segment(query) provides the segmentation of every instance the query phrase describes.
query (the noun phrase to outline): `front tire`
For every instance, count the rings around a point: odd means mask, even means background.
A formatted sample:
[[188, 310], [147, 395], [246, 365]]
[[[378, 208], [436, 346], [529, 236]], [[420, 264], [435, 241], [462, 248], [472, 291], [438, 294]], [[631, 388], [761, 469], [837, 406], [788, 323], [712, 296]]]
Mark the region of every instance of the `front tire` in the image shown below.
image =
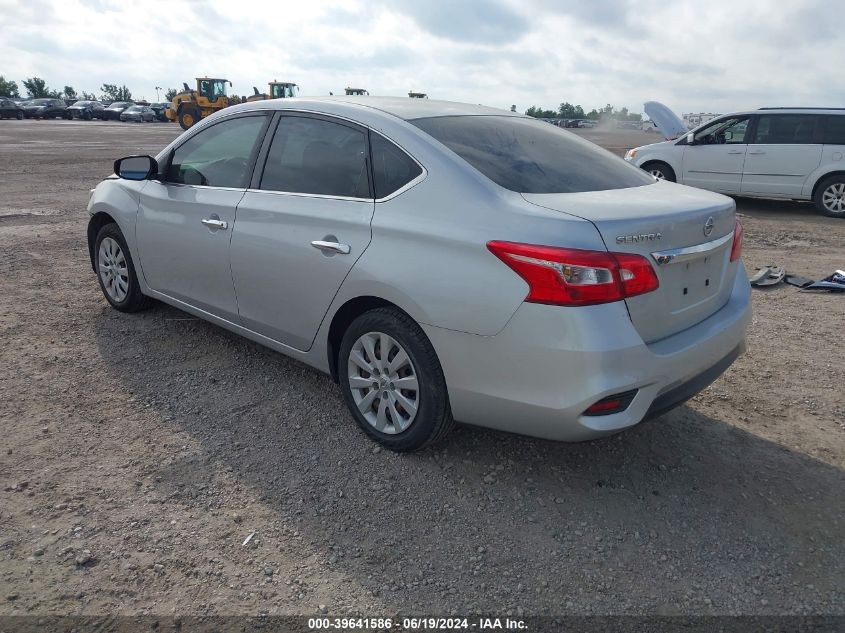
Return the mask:
[[845, 175], [834, 175], [823, 180], [817, 187], [813, 199], [818, 212], [828, 217], [845, 218]]
[[147, 308], [152, 304], [152, 300], [142, 294], [132, 258], [124, 237], [117, 224], [111, 223], [103, 226], [97, 234], [94, 247], [94, 262], [100, 287], [106, 299], [113, 308], [123, 312], [134, 312]]
[[198, 109], [190, 107], [179, 110], [178, 119], [179, 123], [183, 130], [187, 130], [199, 121], [200, 117]]
[[418, 324], [401, 311], [391, 308], [377, 308], [364, 313], [352, 322], [343, 336], [338, 357], [339, 380], [344, 399], [357, 423], [367, 435], [394, 452], [410, 452], [422, 449], [442, 439], [454, 426], [444, 375], [432, 345]]
[[666, 163], [659, 161], [647, 162], [642, 166], [642, 170], [646, 171], [659, 180], [666, 180], [672, 182], [676, 182], [676, 175], [673, 169]]

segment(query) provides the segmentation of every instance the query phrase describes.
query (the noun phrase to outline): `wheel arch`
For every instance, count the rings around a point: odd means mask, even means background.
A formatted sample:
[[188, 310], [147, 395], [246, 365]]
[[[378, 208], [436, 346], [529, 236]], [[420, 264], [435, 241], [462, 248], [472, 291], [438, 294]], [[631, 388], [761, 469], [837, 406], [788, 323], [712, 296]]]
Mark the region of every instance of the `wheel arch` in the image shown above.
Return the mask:
[[118, 224], [116, 219], [108, 213], [103, 211], [100, 211], [91, 216], [88, 223], [87, 230], [87, 238], [90, 262], [93, 270], [96, 272], [96, 268], [94, 254], [94, 250], [96, 237], [102, 227], [108, 224], [113, 223]]
[[334, 313], [328, 331], [326, 341], [326, 349], [329, 372], [334, 381], [338, 382], [338, 352], [344, 334], [351, 323], [360, 315], [370, 310], [378, 308], [393, 308], [413, 319], [411, 315], [393, 302], [376, 296], [365, 295], [356, 297], [348, 300]]
[[833, 171], [827, 172], [818, 177], [814, 183], [811, 193], [811, 199], [815, 199], [816, 194], [821, 183], [825, 180], [833, 176], [841, 176], [845, 177], [845, 170], [837, 170]]

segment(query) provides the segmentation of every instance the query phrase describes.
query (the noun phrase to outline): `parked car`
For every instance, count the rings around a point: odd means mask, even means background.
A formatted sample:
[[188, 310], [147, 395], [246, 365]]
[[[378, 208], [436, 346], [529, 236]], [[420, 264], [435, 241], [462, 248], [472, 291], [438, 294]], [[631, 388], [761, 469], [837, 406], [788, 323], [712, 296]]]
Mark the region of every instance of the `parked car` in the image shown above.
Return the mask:
[[595, 122], [585, 119], [583, 119], [578, 121], [578, 123], [577, 127], [582, 128], [594, 128], [595, 126]]
[[24, 113], [22, 108], [9, 98], [0, 97], [0, 118], [15, 118], [19, 120], [24, 119]]
[[[763, 108], [759, 110], [733, 113], [716, 118], [677, 139], [635, 148], [627, 152], [625, 159], [651, 173], [654, 177], [732, 195], [814, 201], [818, 211], [826, 216], [845, 218], [845, 170], [842, 159], [845, 148], [845, 109], [787, 108]], [[684, 125], [679, 119], [675, 127]]]
[[151, 122], [155, 120], [155, 113], [149, 106], [139, 105], [131, 105], [120, 113], [120, 120], [124, 122]]
[[96, 186], [89, 203], [88, 245], [93, 268], [106, 299], [118, 311], [133, 312], [158, 299], [327, 372], [337, 381], [353, 418], [370, 437], [396, 451], [413, 451], [442, 438], [455, 420], [555, 440], [583, 440], [618, 432], [680, 404], [717, 378], [743, 350], [750, 314], [750, 286], [740, 259], [742, 232], [730, 197], [657, 180], [583, 138], [525, 116], [487, 107], [430, 100], [348, 97], [258, 101], [230, 107], [202, 120], [155, 156], [132, 156], [115, 161], [115, 175]]
[[165, 113], [171, 104], [163, 102], [161, 103], [154, 103], [149, 106], [154, 111], [157, 121], [167, 122], [168, 120], [166, 117]]
[[22, 106], [25, 118], [45, 119], [52, 118], [68, 118], [67, 107], [63, 100], [51, 98], [39, 98], [25, 102]]
[[135, 105], [135, 103], [130, 101], [121, 101], [117, 102], [113, 102], [104, 108], [103, 113], [103, 120], [120, 120], [121, 113], [129, 107]]
[[97, 118], [102, 119], [105, 106], [101, 103], [97, 101], [85, 100], [81, 100], [68, 107], [68, 111], [71, 115], [71, 118], [78, 118], [86, 120], [91, 120]]

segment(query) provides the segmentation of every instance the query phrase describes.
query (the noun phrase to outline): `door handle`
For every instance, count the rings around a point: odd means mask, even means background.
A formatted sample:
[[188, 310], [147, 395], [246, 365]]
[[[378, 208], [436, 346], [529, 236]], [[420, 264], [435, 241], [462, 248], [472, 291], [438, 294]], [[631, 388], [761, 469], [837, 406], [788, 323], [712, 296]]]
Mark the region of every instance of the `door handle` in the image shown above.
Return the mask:
[[351, 252], [351, 248], [348, 244], [319, 240], [311, 241], [311, 245], [321, 251], [329, 251], [344, 254], [348, 254]]
[[765, 151], [749, 151], [748, 154], [751, 155], [762, 155], [766, 153]]
[[745, 152], [741, 150], [732, 150], [728, 152], [728, 154], [735, 155], [743, 154]]
[[201, 220], [202, 224], [215, 229], [226, 230], [228, 227], [228, 223], [229, 222], [213, 218], [205, 218]]

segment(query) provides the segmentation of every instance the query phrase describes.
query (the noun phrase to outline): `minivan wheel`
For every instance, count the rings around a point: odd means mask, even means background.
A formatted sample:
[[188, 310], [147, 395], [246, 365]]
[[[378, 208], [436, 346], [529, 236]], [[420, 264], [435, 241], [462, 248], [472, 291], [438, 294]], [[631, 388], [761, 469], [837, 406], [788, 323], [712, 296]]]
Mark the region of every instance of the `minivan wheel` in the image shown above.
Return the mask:
[[400, 310], [389, 308], [377, 308], [362, 314], [353, 321], [343, 336], [338, 357], [339, 381], [344, 398], [353, 416], [365, 433], [386, 447], [397, 452], [409, 452], [421, 449], [442, 439], [454, 425], [444, 375], [432, 345], [418, 324]]
[[642, 169], [646, 171], [659, 180], [666, 180], [672, 182], [676, 182], [676, 175], [673, 169], [667, 164], [663, 162], [655, 161], [643, 165]]
[[101, 289], [105, 297], [112, 307], [123, 312], [134, 312], [149, 307], [153, 300], [142, 294], [130, 252], [121, 231], [115, 222], [102, 227], [97, 235], [94, 248], [95, 268]]
[[817, 210], [822, 214], [830, 217], [845, 218], [845, 175], [834, 175], [821, 182], [817, 187], [814, 196], [814, 200]]

